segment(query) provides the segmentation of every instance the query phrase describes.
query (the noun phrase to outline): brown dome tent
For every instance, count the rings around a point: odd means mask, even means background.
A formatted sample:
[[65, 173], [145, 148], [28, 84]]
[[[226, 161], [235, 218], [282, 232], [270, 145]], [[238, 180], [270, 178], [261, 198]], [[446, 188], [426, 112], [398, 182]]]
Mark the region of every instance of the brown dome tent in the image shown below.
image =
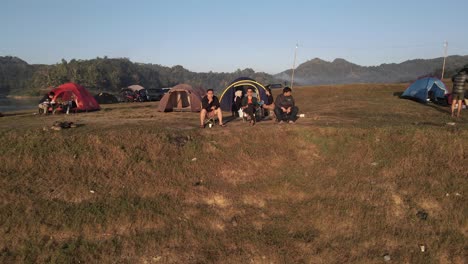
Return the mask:
[[179, 84], [170, 89], [162, 98], [160, 101], [158, 111], [162, 112], [179, 111], [186, 111], [197, 112], [201, 111], [201, 99], [205, 92], [200, 89], [195, 89], [191, 86], [187, 84]]

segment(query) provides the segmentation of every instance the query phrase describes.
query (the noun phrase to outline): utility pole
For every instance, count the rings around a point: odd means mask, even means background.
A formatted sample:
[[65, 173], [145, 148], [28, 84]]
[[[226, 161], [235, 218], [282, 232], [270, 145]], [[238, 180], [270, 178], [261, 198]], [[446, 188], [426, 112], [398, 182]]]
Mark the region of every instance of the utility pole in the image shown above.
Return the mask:
[[446, 58], [447, 56], [448, 43], [446, 40], [444, 43], [444, 54], [443, 67], [441, 76], [441, 80], [443, 80], [445, 71]]
[[294, 60], [292, 69], [291, 84], [291, 89], [293, 88], [294, 80], [294, 76], [296, 61], [297, 55], [298, 43], [296, 43], [294, 56]]

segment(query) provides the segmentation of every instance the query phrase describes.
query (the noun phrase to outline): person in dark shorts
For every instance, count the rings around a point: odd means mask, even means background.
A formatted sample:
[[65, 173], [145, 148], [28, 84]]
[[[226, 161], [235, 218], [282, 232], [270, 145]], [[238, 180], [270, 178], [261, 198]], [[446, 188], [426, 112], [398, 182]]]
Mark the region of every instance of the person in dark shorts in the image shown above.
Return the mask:
[[465, 68], [460, 71], [452, 78], [453, 84], [452, 95], [451, 116], [454, 117], [455, 108], [456, 104], [458, 106], [457, 113], [457, 118], [459, 118], [461, 114], [462, 105], [463, 99], [464, 101], [465, 88], [465, 84], [468, 83], [468, 65], [466, 65]]
[[207, 92], [206, 96], [202, 98], [202, 108], [200, 114], [200, 128], [204, 128], [205, 126], [204, 122], [206, 118], [210, 119], [215, 117], [216, 115], [218, 118], [220, 127], [225, 127], [225, 124], [223, 124], [222, 115], [222, 111], [220, 107], [220, 103], [218, 99], [214, 94], [214, 93], [213, 89], [208, 89]]

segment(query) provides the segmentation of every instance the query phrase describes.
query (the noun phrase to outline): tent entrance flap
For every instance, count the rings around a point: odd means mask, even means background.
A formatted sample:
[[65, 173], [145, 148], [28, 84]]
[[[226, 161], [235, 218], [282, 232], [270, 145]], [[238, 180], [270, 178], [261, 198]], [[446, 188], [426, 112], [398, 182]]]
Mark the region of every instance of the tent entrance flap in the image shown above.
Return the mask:
[[171, 103], [173, 106], [173, 110], [176, 111], [190, 111], [191, 104], [190, 101], [190, 97], [188, 93], [184, 91], [178, 91], [171, 94]]
[[201, 101], [204, 90], [200, 88], [193, 89], [190, 85], [184, 84], [180, 84], [171, 88], [161, 99], [158, 107], [158, 111], [162, 112], [179, 111], [184, 111], [199, 112], [201, 109]]

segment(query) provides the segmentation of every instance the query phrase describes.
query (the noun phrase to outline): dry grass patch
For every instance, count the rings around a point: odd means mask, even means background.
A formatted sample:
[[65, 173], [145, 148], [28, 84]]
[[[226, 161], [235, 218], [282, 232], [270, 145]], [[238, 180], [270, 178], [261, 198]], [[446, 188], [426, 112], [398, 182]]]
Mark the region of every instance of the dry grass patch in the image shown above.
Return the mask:
[[[440, 109], [396, 98], [392, 93], [404, 90], [405, 85], [367, 85], [359, 85], [295, 88], [294, 93], [301, 111], [307, 115], [294, 125], [277, 125], [270, 121], [260, 122], [253, 127], [238, 121], [230, 121], [227, 128], [198, 129], [198, 113], [156, 113], [157, 103], [105, 105], [103, 111], [66, 116], [39, 117], [24, 113], [3, 117], [0, 123], [0, 262], [9, 263], [354, 263], [382, 263], [384, 254], [389, 254], [394, 263], [462, 263], [466, 254], [468, 230], [466, 196], [468, 122], [462, 118], [454, 127], [446, 125], [451, 119]], [[70, 121], [84, 125], [78, 128], [54, 132], [42, 130], [56, 121]], [[419, 244], [427, 246], [427, 252], [420, 252]], [[418, 212], [428, 213], [424, 220]]]

